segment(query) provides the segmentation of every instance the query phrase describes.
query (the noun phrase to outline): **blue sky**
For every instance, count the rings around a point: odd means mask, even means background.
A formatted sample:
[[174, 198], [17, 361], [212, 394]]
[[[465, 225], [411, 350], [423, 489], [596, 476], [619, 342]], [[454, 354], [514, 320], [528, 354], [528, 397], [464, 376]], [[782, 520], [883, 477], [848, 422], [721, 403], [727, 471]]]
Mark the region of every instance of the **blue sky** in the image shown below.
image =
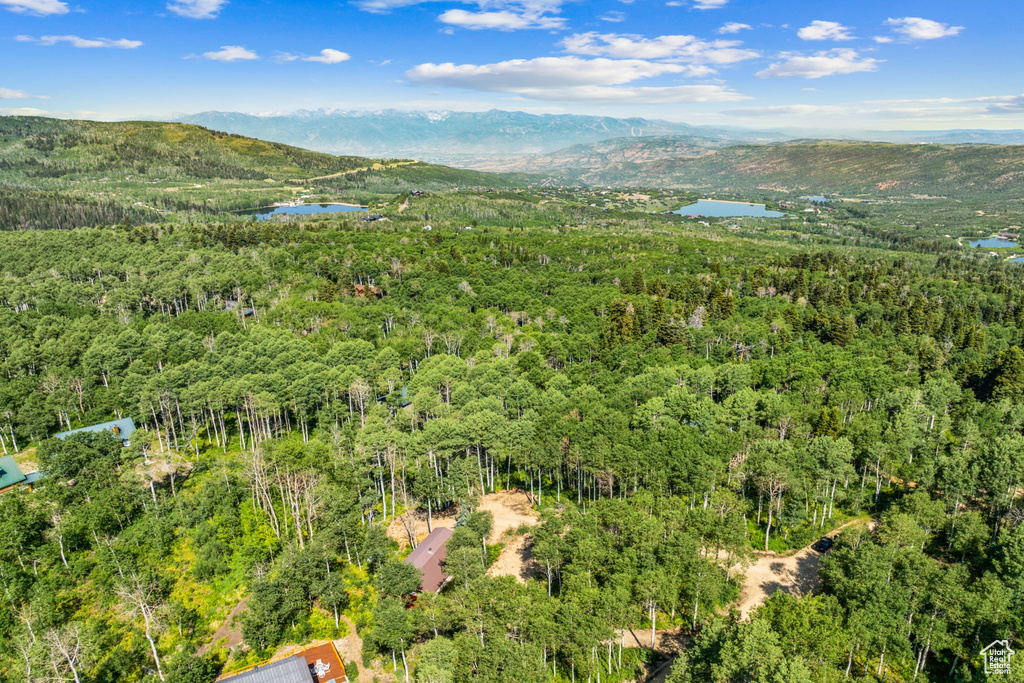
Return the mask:
[[1024, 27], [1024, 9], [1017, 2], [835, 0], [831, 2], [752, 0], [467, 0], [463, 2], [403, 0], [0, 0], [0, 110], [8, 113], [39, 112], [91, 118], [157, 117], [202, 111], [287, 112], [302, 109], [497, 109], [648, 117], [715, 125], [851, 129], [1024, 128], [1024, 51], [1018, 46]]

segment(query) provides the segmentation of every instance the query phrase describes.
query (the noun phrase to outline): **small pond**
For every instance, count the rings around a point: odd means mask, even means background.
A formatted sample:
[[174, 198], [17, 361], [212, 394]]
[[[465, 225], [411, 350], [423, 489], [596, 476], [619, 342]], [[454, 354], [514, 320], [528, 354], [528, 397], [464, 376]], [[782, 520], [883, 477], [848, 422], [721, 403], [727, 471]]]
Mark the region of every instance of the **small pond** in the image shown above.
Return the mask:
[[263, 207], [258, 209], [239, 212], [245, 215], [255, 216], [259, 219], [266, 219], [278, 214], [295, 215], [305, 215], [327, 213], [350, 212], [364, 212], [369, 210], [365, 207], [342, 204], [302, 204], [298, 205]]
[[738, 202], [702, 199], [694, 203], [683, 207], [675, 211], [671, 212], [682, 216], [731, 217], [737, 217], [741, 216], [775, 218], [784, 216], [784, 213], [766, 209], [764, 204], [751, 204]]
[[1012, 248], [1016, 247], [1018, 243], [1012, 240], [1008, 240], [996, 237], [986, 238], [987, 239], [974, 240], [970, 242], [971, 247], [992, 248]]
[[804, 196], [799, 199], [820, 203], [824, 203], [830, 201], [826, 197], [822, 196]]

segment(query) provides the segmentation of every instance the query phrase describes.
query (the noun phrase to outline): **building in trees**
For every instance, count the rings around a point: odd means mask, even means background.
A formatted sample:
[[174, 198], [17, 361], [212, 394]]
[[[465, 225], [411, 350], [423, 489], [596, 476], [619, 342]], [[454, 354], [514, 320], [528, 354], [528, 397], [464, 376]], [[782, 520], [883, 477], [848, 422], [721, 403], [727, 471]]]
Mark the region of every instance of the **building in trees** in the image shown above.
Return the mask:
[[17, 485], [26, 483], [27, 477], [21, 470], [15, 461], [13, 456], [0, 457], [0, 494], [6, 493]]
[[423, 574], [419, 592], [437, 592], [446, 584], [450, 577], [443, 569], [446, 552], [445, 544], [453, 535], [452, 530], [447, 528], [435, 528], [404, 561], [421, 570]]
[[55, 434], [53, 438], [63, 439], [74, 434], [80, 433], [91, 432], [96, 433], [106, 431], [110, 431], [113, 436], [121, 440], [123, 446], [127, 447], [130, 443], [130, 436], [137, 429], [131, 417], [126, 417], [121, 419], [80, 428]]
[[314, 644], [299, 652], [293, 652], [241, 672], [223, 675], [216, 680], [234, 683], [347, 683], [348, 679], [341, 658], [331, 641], [323, 641]]

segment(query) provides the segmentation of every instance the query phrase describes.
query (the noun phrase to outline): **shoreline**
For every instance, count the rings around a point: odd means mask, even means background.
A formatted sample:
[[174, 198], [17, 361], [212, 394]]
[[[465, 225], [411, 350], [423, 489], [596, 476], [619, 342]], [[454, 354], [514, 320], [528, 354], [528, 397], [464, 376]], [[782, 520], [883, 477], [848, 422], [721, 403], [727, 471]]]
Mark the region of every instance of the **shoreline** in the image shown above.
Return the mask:
[[356, 204], [341, 202], [314, 202], [310, 203], [304, 202], [280, 202], [264, 207], [257, 207], [260, 208], [286, 208], [304, 206], [324, 206], [335, 205], [369, 209], [368, 207], [360, 204]]
[[[713, 202], [728, 203], [739, 204], [747, 206], [766, 206], [766, 204], [760, 204], [753, 202], [746, 202], [734, 200], [725, 200], [705, 198], [702, 198], [695, 201], [694, 203], [701, 201], [708, 201]], [[685, 205], [690, 206], [691, 204]]]

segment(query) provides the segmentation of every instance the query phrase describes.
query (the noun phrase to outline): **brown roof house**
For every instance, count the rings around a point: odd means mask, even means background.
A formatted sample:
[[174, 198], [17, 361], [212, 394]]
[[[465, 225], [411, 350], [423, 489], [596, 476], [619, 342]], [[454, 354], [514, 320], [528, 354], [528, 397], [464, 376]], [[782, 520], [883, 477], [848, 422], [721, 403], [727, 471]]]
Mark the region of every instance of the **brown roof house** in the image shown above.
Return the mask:
[[404, 561], [421, 570], [423, 574], [421, 583], [420, 592], [437, 592], [447, 583], [450, 578], [443, 570], [443, 564], [446, 554], [445, 544], [453, 534], [451, 529], [440, 527], [433, 530], [412, 552]]
[[331, 641], [320, 641], [298, 651], [292, 651], [262, 664], [240, 672], [222, 675], [216, 680], [220, 682], [243, 683], [348, 683], [348, 679], [339, 655]]

